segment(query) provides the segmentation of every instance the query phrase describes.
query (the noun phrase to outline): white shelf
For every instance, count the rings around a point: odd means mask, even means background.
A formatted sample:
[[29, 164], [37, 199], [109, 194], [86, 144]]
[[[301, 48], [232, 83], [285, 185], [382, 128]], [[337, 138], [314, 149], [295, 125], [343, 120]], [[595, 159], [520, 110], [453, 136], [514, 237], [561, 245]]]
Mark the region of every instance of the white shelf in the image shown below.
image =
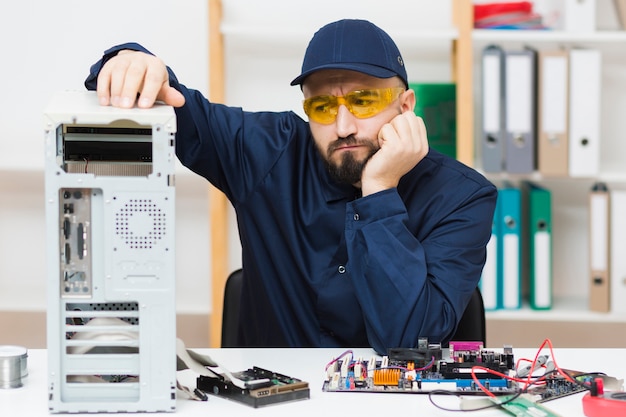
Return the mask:
[[[228, 36], [245, 38], [246, 41], [253, 41], [256, 39], [265, 39], [279, 43], [289, 42], [295, 40], [303, 40], [307, 41], [312, 37], [313, 32], [307, 28], [294, 26], [290, 27], [282, 27], [278, 28], [264, 25], [254, 26], [247, 25], [245, 26], [233, 24], [221, 24], [221, 31], [224, 36]], [[447, 29], [409, 30], [404, 29], [398, 30], [388, 30], [394, 41], [413, 40], [455, 40], [458, 36], [458, 30], [454, 28]]]
[[588, 310], [588, 301], [583, 298], [575, 298], [555, 298], [553, 304], [553, 308], [549, 310], [532, 310], [527, 304], [518, 310], [503, 310], [487, 311], [486, 316], [487, 320], [500, 321], [530, 321], [553, 322], [575, 322], [598, 323], [626, 323], [626, 314], [608, 313], [599, 313]]
[[[276, 27], [265, 25], [261, 26], [229, 24], [223, 23], [220, 27], [230, 54], [243, 54], [255, 56], [267, 56], [268, 47], [272, 49], [272, 57], [277, 58], [284, 57], [303, 56], [307, 45], [313, 35], [314, 31], [307, 27], [296, 26]], [[424, 59], [430, 59], [441, 56], [450, 56], [450, 43], [458, 38], [458, 30], [454, 28], [442, 29], [409, 30], [403, 29], [388, 31], [402, 52], [405, 58], [412, 56], [418, 56]]]
[[539, 42], [565, 42], [569, 44], [576, 43], [626, 43], [626, 31], [599, 31], [584, 33], [544, 30], [501, 30], [475, 29], [472, 33], [472, 37], [474, 41], [490, 42], [500, 42], [519, 41], [536, 43]]
[[626, 172], [600, 172], [599, 174], [592, 177], [575, 177], [565, 176], [561, 177], [551, 176], [545, 176], [537, 171], [527, 174], [519, 174], [504, 172], [485, 172], [478, 168], [477, 168], [480, 173], [492, 180], [497, 181], [514, 181], [525, 180], [539, 182], [549, 182], [553, 183], [566, 184], [569, 182], [574, 182], [583, 184], [590, 183], [601, 182], [619, 184], [626, 184]]

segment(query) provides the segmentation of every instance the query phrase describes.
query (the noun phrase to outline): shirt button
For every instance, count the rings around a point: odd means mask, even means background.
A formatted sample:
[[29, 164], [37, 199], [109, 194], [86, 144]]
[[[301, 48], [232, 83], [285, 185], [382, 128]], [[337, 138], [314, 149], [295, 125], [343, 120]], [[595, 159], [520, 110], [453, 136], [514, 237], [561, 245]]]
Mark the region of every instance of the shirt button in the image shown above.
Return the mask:
[[358, 213], [357, 215], [356, 212], [353, 217], [354, 220], [357, 221], [358, 221], [360, 217]]
[[346, 269], [344, 265], [340, 265], [338, 268], [338, 272], [341, 274], [345, 273], [346, 271]]

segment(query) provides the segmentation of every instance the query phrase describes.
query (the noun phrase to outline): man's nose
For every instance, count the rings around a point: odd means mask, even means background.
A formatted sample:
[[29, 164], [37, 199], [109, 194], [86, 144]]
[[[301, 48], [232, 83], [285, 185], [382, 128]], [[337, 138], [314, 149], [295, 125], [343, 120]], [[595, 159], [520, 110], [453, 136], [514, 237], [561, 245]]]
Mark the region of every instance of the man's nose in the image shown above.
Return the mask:
[[336, 120], [337, 132], [338, 137], [347, 137], [356, 133], [356, 118], [349, 110], [345, 105], [342, 104], [338, 107]]

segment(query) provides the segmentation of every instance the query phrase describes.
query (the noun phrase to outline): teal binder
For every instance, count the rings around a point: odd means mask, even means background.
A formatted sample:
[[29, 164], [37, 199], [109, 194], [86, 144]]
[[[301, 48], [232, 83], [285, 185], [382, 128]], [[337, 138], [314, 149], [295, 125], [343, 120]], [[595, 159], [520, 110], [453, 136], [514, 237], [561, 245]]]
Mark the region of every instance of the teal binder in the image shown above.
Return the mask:
[[499, 284], [499, 262], [498, 249], [501, 243], [499, 215], [499, 208], [500, 204], [497, 201], [492, 224], [492, 231], [491, 236], [486, 248], [486, 261], [482, 271], [481, 278], [479, 282], [479, 286], [483, 300], [485, 310], [490, 311], [496, 310], [502, 308], [501, 292]]
[[498, 203], [500, 207], [498, 220], [502, 245], [499, 245], [498, 257], [499, 269], [498, 279], [502, 297], [502, 304], [501, 305], [503, 309], [517, 309], [521, 307], [522, 261], [522, 245], [521, 232], [522, 228], [521, 207], [521, 192], [520, 188], [506, 184], [498, 190]]
[[425, 124], [428, 136], [429, 146], [438, 151], [451, 157], [456, 159], [456, 84], [450, 83], [410, 83], [409, 88], [414, 90], [416, 98], [416, 104], [414, 110], [415, 114], [423, 119]]

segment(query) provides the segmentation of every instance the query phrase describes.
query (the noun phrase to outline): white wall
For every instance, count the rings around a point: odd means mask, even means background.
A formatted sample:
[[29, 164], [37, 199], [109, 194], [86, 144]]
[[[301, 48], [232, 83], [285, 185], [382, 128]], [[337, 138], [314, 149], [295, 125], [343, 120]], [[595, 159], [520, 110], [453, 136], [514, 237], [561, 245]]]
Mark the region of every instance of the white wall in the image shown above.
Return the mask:
[[0, 13], [0, 37], [2, 44], [2, 64], [0, 68], [2, 87], [0, 121], [5, 139], [0, 141], [0, 167], [6, 169], [43, 168], [41, 114], [51, 95], [56, 91], [70, 89], [82, 89], [90, 66], [111, 46], [128, 41], [135, 41], [143, 44], [175, 68], [179, 77], [205, 92], [208, 84], [208, 39], [206, 22], [208, 13], [206, 0], [160, 0], [156, 1], [144, 0], [98, 2], [75, 0], [28, 0], [11, 2], [11, 8], [5, 5]]
[[[0, 126], [2, 133], [0, 142], [0, 310], [45, 310], [45, 232], [43, 194], [43, 110], [52, 94], [60, 90], [81, 89], [90, 67], [110, 46], [127, 41], [141, 42], [174, 68], [180, 78], [206, 93], [208, 84], [208, 2], [204, 0], [129, 0], [110, 0], [103, 2], [76, 0], [22, 0], [2, 4], [0, 12], [1, 63], [0, 68]], [[185, 312], [208, 311], [210, 295], [209, 270], [210, 262], [207, 189], [204, 180], [188, 174], [181, 167], [177, 182], [177, 293], [178, 309]]]

